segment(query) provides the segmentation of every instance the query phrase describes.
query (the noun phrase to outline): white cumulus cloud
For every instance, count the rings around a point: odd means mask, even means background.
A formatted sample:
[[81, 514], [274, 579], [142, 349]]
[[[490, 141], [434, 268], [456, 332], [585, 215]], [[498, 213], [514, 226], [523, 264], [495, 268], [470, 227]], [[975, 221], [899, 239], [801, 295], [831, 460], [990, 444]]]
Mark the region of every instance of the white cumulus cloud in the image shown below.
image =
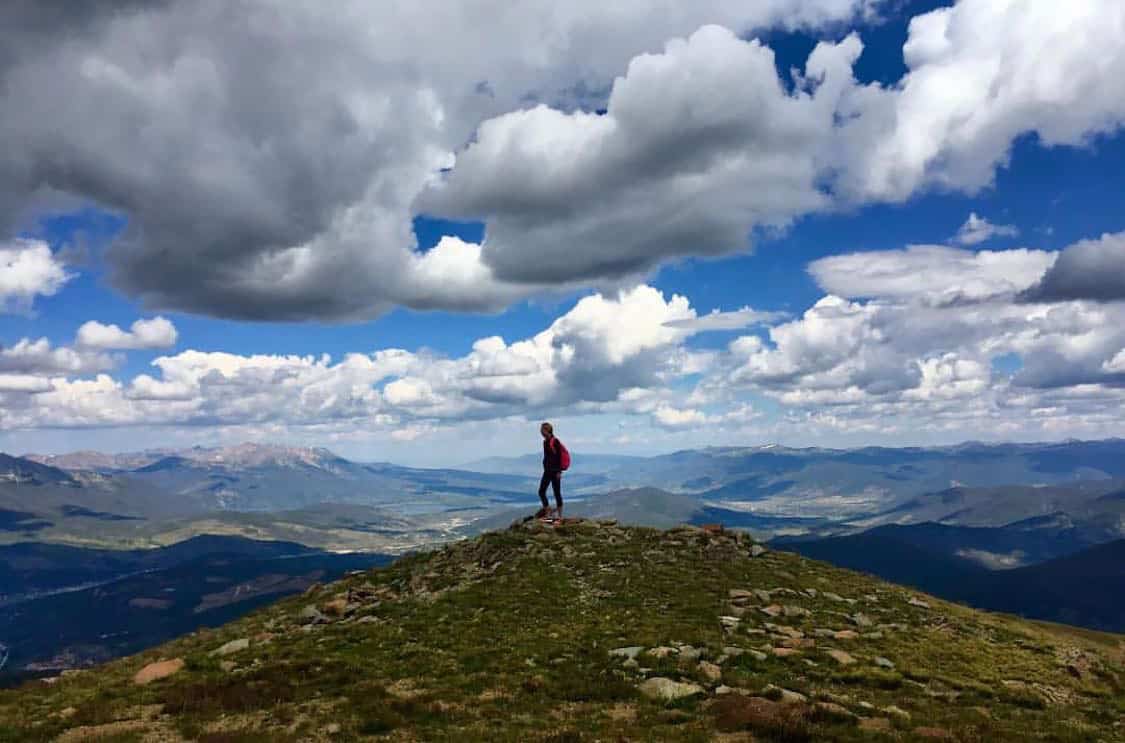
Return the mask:
[[0, 312], [11, 311], [23, 312], [30, 310], [36, 296], [50, 296], [56, 293], [71, 277], [46, 243], [38, 240], [16, 239], [7, 243], [0, 243]]
[[945, 246], [915, 245], [902, 250], [876, 251], [831, 256], [812, 262], [807, 269], [821, 288], [830, 293], [850, 298], [922, 299], [935, 304], [982, 300], [1001, 295], [1013, 295], [1036, 284], [1057, 258], [1057, 254], [1046, 251], [1022, 249], [977, 252]]
[[88, 321], [79, 327], [75, 344], [83, 348], [128, 350], [166, 348], [175, 344], [178, 334], [173, 324], [165, 318], [158, 316], [151, 319], [139, 319], [132, 324], [129, 331], [125, 331], [113, 324], [103, 324], [96, 321]]

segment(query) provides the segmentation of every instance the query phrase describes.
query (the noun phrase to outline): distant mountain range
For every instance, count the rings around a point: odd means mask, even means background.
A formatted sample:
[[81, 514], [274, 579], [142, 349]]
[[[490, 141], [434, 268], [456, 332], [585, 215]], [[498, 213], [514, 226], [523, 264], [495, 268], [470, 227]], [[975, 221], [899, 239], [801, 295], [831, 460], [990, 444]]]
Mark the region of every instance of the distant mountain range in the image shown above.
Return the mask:
[[324, 549], [399, 552], [455, 537], [457, 528], [475, 516], [516, 501], [526, 502], [537, 484], [536, 478], [453, 470], [416, 469], [391, 464], [350, 462], [325, 450], [248, 444], [218, 449], [159, 450], [115, 455], [82, 452], [69, 455], [16, 457], [0, 454], [0, 543], [33, 540], [88, 546], [149, 547], [170, 544], [199, 534], [212, 533], [297, 541]]
[[[94, 452], [0, 458], [0, 542], [30, 539], [97, 546], [153, 546], [207, 532], [299, 541], [330, 549], [399, 550], [480, 529], [472, 523], [536, 505], [538, 455], [484, 460], [474, 465], [488, 471], [410, 468], [387, 463], [357, 463], [324, 449], [247, 444], [223, 448], [162, 449], [111, 455]], [[841, 535], [881, 525], [933, 522], [965, 526], [1002, 526], [1023, 520], [1030, 531], [1070, 531], [1075, 543], [1093, 544], [1125, 536], [1125, 440], [1039, 444], [972, 444], [932, 448], [795, 449], [775, 446], [689, 450], [646, 458], [578, 453], [564, 486], [572, 505], [618, 491], [652, 487], [684, 499], [659, 501], [631, 511], [665, 524], [667, 517], [714, 521], [751, 529], [761, 537], [782, 534]]]
[[137, 452], [110, 454], [88, 450], [55, 455], [25, 454], [22, 458], [61, 469], [103, 471], [132, 470], [186, 463], [246, 468], [267, 466], [288, 467], [304, 466], [329, 469], [335, 464], [350, 464], [326, 449], [295, 447], [250, 443], [226, 447], [194, 447], [183, 449], [159, 448]]

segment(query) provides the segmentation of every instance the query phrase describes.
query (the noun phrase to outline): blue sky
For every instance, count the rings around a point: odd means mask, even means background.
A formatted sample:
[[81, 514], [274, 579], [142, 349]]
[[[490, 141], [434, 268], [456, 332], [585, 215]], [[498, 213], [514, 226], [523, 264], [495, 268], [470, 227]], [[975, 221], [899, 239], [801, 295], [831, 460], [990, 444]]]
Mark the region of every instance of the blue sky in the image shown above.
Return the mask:
[[[534, 419], [557, 418], [580, 450], [651, 451], [717, 443], [850, 445], [1123, 435], [1125, 336], [1114, 327], [1125, 315], [1114, 286], [1088, 295], [1047, 291], [1092, 266], [1125, 271], [1121, 193], [1125, 193], [1125, 105], [1117, 94], [1086, 95], [1119, 79], [1082, 65], [1083, 50], [1045, 47], [1043, 64], [1076, 75], [1039, 78], [1021, 54], [1044, 24], [1003, 18], [981, 3], [877, 3], [878, 19], [860, 9], [787, 29], [812, 4], [795, 1], [791, 14], [702, 29], [707, 15], [633, 34], [607, 20], [600, 32], [621, 46], [596, 61], [571, 58], [585, 41], [571, 27], [573, 49], [514, 72], [502, 66], [535, 54], [520, 47], [463, 73], [488, 78], [488, 101], [475, 100], [448, 67], [418, 51], [421, 78], [348, 81], [315, 96], [294, 82], [286, 94], [309, 104], [402, 95], [397, 115], [422, 117], [411, 127], [353, 112], [357, 140], [284, 140], [295, 127], [323, 137], [307, 107], [263, 93], [253, 117], [220, 95], [182, 113], [134, 91], [116, 110], [84, 109], [88, 70], [50, 138], [14, 127], [10, 142], [44, 163], [22, 172], [0, 209], [7, 221], [0, 249], [36, 268], [23, 283], [0, 281], [0, 343], [9, 352], [0, 369], [0, 449], [15, 451], [221, 443], [249, 439], [324, 444], [356, 458], [436, 463], [488, 454], [534, 448]], [[949, 15], [950, 50], [905, 66], [902, 45], [930, 31], [909, 21], [936, 8]], [[92, 55], [145, 86], [119, 34], [82, 36]], [[982, 83], [973, 65], [982, 53], [954, 31], [1000, 23], [1005, 34], [978, 68], [1016, 71]], [[854, 62], [803, 83], [787, 74], [821, 52], [847, 59], [853, 33], [864, 45]], [[39, 55], [1, 73], [18, 80], [76, 64], [48, 39]], [[85, 322], [128, 327], [160, 315], [175, 327], [172, 337], [98, 333], [76, 336]], [[826, 126], [793, 121], [797, 97], [825, 101], [835, 83], [844, 87]], [[977, 107], [949, 116], [939, 94], [910, 96], [912, 85], [938, 91], [984, 86]], [[133, 151], [113, 151], [115, 135], [89, 142], [85, 131], [129, 126], [118, 114], [147, 122]], [[999, 230], [976, 241], [956, 238], [971, 213]], [[758, 41], [773, 52], [778, 81], [766, 81], [756, 63]], [[597, 110], [617, 128], [592, 136], [582, 112]], [[366, 40], [341, 39], [341, 60], [370, 54]], [[760, 316], [724, 315], [722, 330], [700, 326], [697, 318], [745, 309]], [[199, 173], [164, 147], [166, 141], [198, 156]], [[635, 178], [597, 169], [618, 159], [636, 167]], [[371, 368], [355, 373], [335, 366], [359, 353]], [[666, 100], [646, 95], [660, 75], [668, 76]], [[566, 101], [575, 78], [597, 94]], [[378, 140], [402, 140], [391, 156], [378, 153]], [[197, 115], [199, 131], [186, 135], [177, 122]], [[553, 107], [528, 109], [528, 89]], [[1119, 6], [1091, 2], [1096, 12], [1120, 15]], [[493, 335], [505, 343], [482, 351], [477, 342]], [[553, 328], [525, 350], [512, 345]], [[883, 92], [876, 102], [862, 97], [869, 84]], [[343, 150], [349, 159], [318, 170]], [[640, 144], [665, 142], [656, 156]], [[408, 352], [391, 364], [386, 349]]]

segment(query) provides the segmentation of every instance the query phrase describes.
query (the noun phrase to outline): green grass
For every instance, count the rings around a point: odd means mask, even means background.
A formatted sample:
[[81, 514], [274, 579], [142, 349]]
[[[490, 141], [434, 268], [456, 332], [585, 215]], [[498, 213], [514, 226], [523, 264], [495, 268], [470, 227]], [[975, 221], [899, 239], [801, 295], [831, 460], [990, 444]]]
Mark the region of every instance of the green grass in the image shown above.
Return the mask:
[[[877, 740], [857, 726], [858, 717], [886, 717], [900, 734], [921, 726], [943, 728], [961, 740], [1125, 741], [1122, 638], [982, 613], [929, 598], [930, 611], [905, 603], [915, 592], [785, 553], [749, 558], [749, 539], [690, 530], [661, 531], [580, 524], [550, 530], [536, 526], [494, 533], [426, 553], [273, 605], [218, 630], [202, 630], [150, 651], [57, 682], [0, 692], [0, 742], [50, 740], [67, 729], [143, 719], [146, 729], [212, 743], [335, 736], [340, 740], [394, 738], [459, 741], [709, 740], [717, 732], [747, 732], [762, 741]], [[793, 657], [756, 660], [748, 653], [723, 663], [721, 683], [739, 690], [726, 696], [707, 693], [669, 703], [647, 700], [636, 689], [646, 675], [608, 654], [613, 647], [688, 644], [714, 662], [726, 646], [768, 649], [765, 623], [793, 626], [812, 638], [816, 629], [881, 631], [882, 637], [848, 640], [822, 639]], [[857, 601], [852, 605], [805, 594], [775, 596], [779, 604], [807, 608], [811, 616], [770, 619], [751, 600], [736, 631], [725, 632], [718, 618], [733, 611], [727, 596], [731, 588], [831, 591]], [[350, 592], [359, 607], [346, 618], [306, 628], [298, 613]], [[637, 661], [649, 674], [704, 683], [696, 663], [641, 654]], [[144, 687], [132, 685], [131, 675], [150, 661], [184, 657], [184, 671]], [[208, 654], [225, 641], [251, 637], [251, 648], [224, 660]], [[1059, 654], [1081, 651], [1092, 666], [1079, 678], [1068, 672]], [[806, 695], [808, 703], [782, 704], [773, 686]], [[857, 661], [842, 667], [823, 651], [843, 648]], [[847, 615], [864, 613], [875, 626], [857, 628]], [[893, 670], [874, 666], [876, 655], [892, 660]], [[831, 702], [849, 711], [843, 715], [815, 703]], [[234, 670], [223, 670], [220, 660], [235, 662]]]

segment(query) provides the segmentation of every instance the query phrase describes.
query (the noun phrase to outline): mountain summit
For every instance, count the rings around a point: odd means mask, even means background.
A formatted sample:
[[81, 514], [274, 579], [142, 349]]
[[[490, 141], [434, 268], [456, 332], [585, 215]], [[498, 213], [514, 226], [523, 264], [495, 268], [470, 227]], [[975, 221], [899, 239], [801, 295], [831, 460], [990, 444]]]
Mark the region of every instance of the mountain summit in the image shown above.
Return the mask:
[[689, 526], [662, 531], [591, 521], [546, 527], [533, 520], [352, 576], [283, 601], [216, 630], [202, 630], [137, 656], [0, 693], [0, 741], [115, 739], [227, 741], [352, 740], [385, 735], [394, 740], [710, 740], [832, 741], [882, 736], [946, 740], [1121, 740], [1125, 733], [1125, 638], [981, 613], [792, 554], [768, 551], [742, 534]]

